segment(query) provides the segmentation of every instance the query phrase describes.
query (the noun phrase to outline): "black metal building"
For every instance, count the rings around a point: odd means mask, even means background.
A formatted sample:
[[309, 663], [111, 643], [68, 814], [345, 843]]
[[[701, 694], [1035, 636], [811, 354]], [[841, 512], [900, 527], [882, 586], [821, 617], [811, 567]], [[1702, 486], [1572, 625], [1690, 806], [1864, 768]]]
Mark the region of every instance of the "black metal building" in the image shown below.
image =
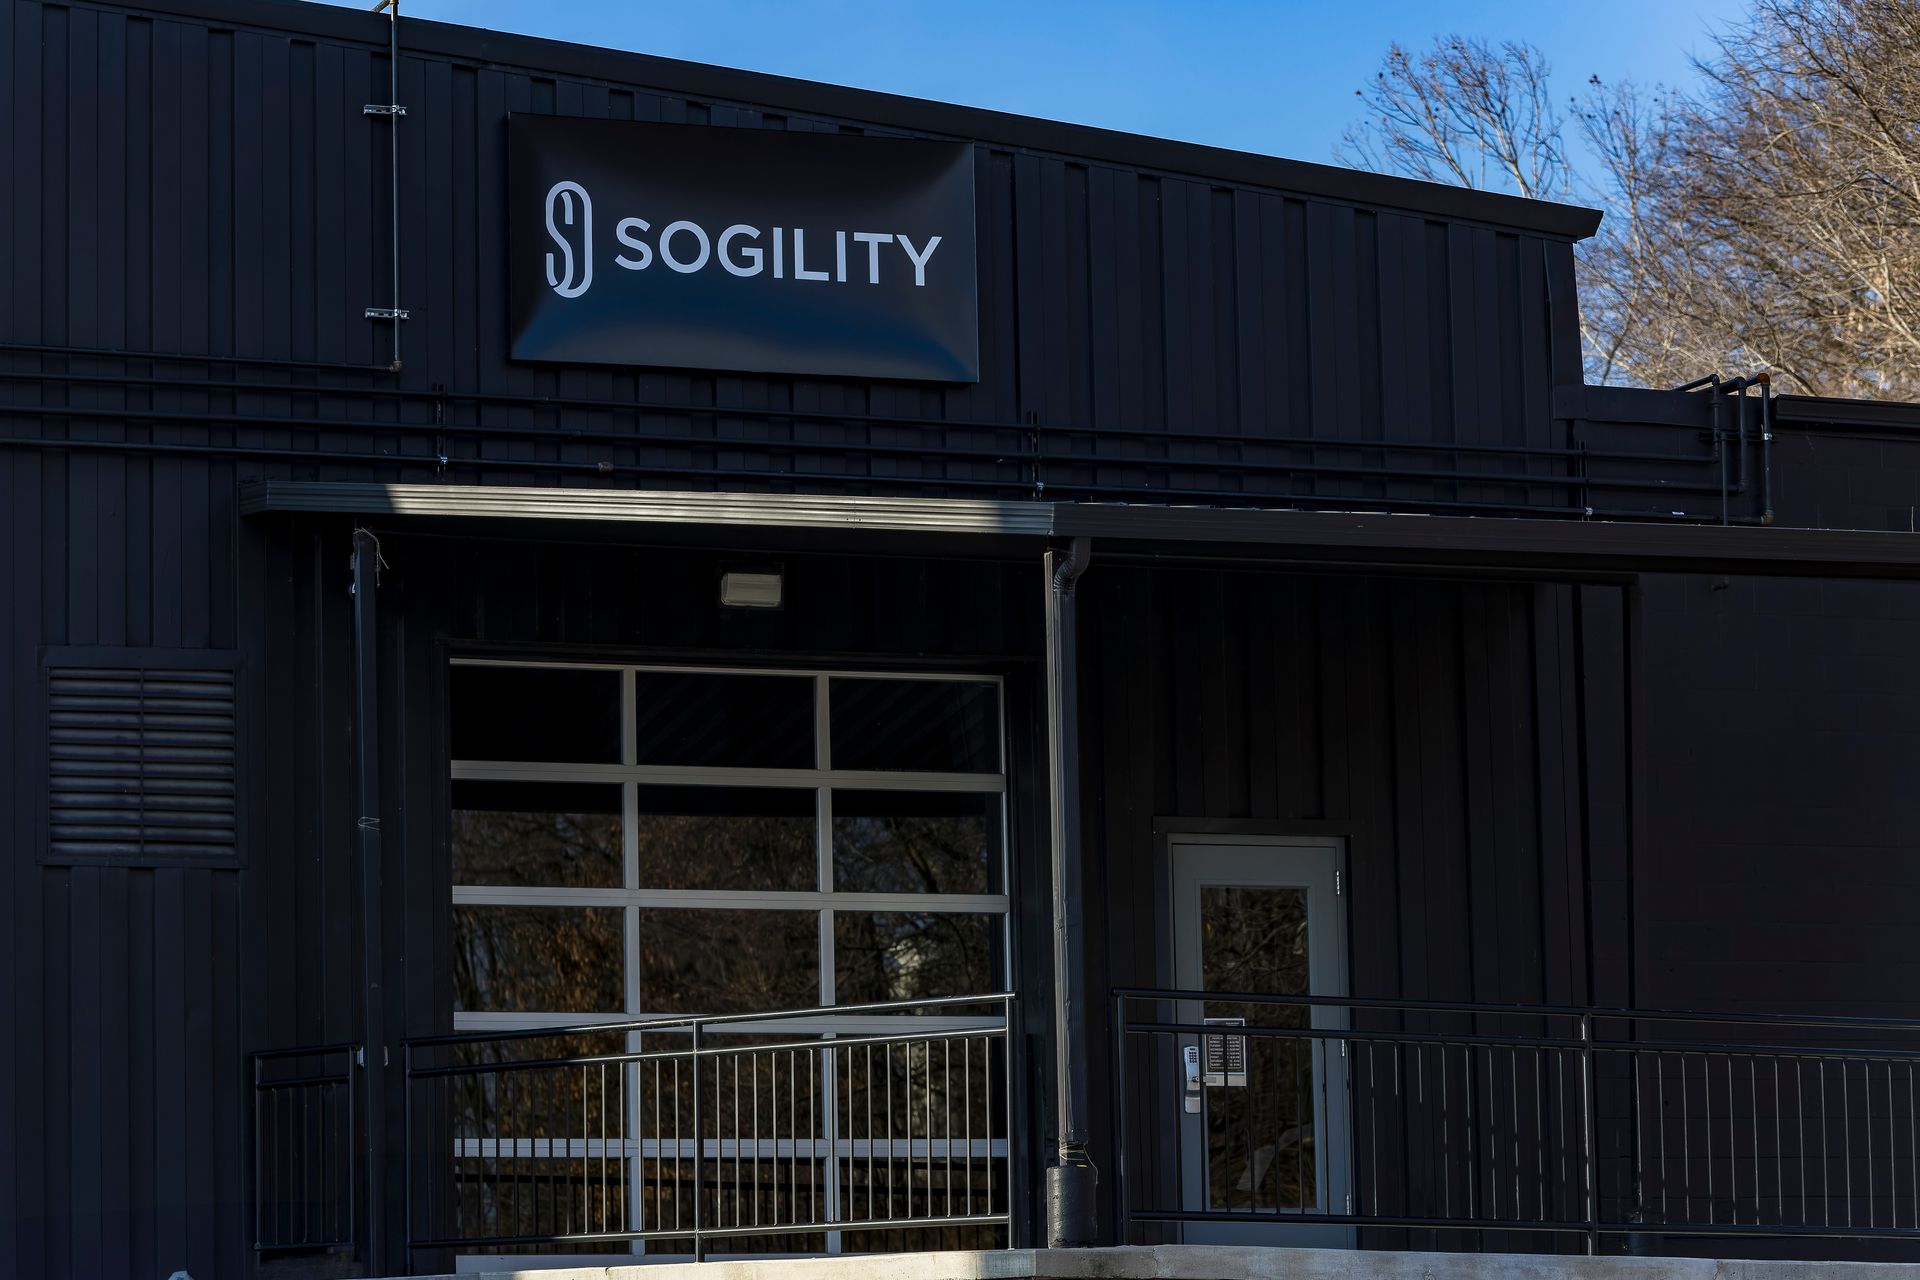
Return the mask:
[[[1426, 1248], [1703, 1252], [1911, 1257], [1920, 1227], [1915, 1095], [1920, 441], [1912, 407], [1776, 396], [1762, 377], [1653, 392], [1583, 386], [1571, 253], [1596, 213], [1286, 161], [289, 0], [6, 1], [0, 38], [0, 843], [7, 875], [0, 972], [0, 1266], [25, 1277], [405, 1273], [488, 1252], [667, 1257], [1196, 1239]], [[510, 168], [509, 116], [730, 128], [854, 149], [878, 137], [954, 144], [970, 177], [976, 344], [937, 379], [709, 369], [514, 358], [526, 285], [567, 296], [550, 188], [543, 286]], [[869, 357], [900, 333], [838, 317], [827, 292], [823, 322], [785, 340]]]

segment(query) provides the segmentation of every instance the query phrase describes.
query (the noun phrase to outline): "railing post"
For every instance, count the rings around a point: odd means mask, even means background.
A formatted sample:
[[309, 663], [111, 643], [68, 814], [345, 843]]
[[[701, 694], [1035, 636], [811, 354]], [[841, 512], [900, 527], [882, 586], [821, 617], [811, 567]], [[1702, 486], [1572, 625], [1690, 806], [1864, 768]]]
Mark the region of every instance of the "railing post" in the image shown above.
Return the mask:
[[253, 1194], [253, 1231], [254, 1249], [258, 1251], [263, 1248], [264, 1156], [264, 1143], [261, 1119], [261, 1058], [256, 1054], [249, 1054], [252, 1073], [252, 1091], [250, 1097], [250, 1120], [253, 1133], [253, 1168], [252, 1172]]
[[1114, 1029], [1114, 1060], [1113, 1064], [1115, 1111], [1115, 1210], [1114, 1225], [1119, 1244], [1123, 1246], [1130, 1244], [1131, 1228], [1126, 1182], [1126, 1173], [1129, 1162], [1128, 1138], [1126, 1124], [1127, 1107], [1125, 997], [1113, 996], [1111, 1013]]
[[[400, 1083], [403, 1107], [401, 1142], [403, 1211], [401, 1217], [403, 1243], [409, 1271], [412, 1263], [411, 1244], [416, 1235], [413, 1216], [415, 1207], [414, 1190], [414, 1168], [418, 1149], [414, 1130], [412, 1097], [411, 1046], [403, 1041], [401, 1046], [402, 1064]], [[437, 1158], [439, 1144], [437, 1139], [423, 1144], [429, 1159]], [[433, 1231], [432, 1235], [443, 1235], [444, 1231]], [[432, 1185], [429, 1175], [428, 1188]]]
[[1593, 1041], [1592, 1013], [1584, 1012], [1579, 1015], [1582, 1059], [1586, 1197], [1585, 1210], [1587, 1255], [1597, 1255], [1599, 1238], [1599, 1206], [1597, 1190], [1599, 1159], [1596, 1137], [1597, 1127], [1597, 1085]]
[[694, 1188], [693, 1201], [694, 1262], [704, 1261], [704, 1242], [702, 1216], [704, 1193], [704, 1139], [701, 1101], [703, 1090], [700, 1069], [700, 1022], [696, 1019], [691, 1025], [691, 1074], [693, 1085]]
[[346, 1049], [347, 1059], [342, 1073], [347, 1111], [347, 1130], [349, 1149], [347, 1153], [348, 1191], [346, 1206], [348, 1242], [357, 1243], [359, 1236], [358, 1208], [362, 1181], [359, 1162], [353, 1159], [352, 1146], [358, 1133], [358, 1104], [356, 1100], [355, 1068], [364, 1058], [365, 1046], [355, 1046]]

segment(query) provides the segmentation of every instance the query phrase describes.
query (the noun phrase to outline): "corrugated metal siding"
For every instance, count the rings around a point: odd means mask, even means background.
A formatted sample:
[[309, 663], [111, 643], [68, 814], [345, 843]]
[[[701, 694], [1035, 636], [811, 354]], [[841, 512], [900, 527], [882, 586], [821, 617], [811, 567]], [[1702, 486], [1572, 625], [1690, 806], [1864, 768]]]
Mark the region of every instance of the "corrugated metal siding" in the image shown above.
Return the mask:
[[[407, 364], [396, 400], [381, 375], [0, 353], [0, 371], [166, 376], [181, 386], [0, 378], [0, 432], [190, 451], [0, 451], [0, 838], [8, 891], [0, 1017], [0, 1263], [31, 1276], [246, 1275], [244, 1049], [356, 1036], [347, 572], [345, 527], [275, 516], [240, 524], [234, 486], [243, 476], [438, 479], [430, 453], [467, 451], [502, 465], [455, 467], [453, 478], [493, 483], [604, 483], [555, 463], [703, 467], [728, 487], [879, 488], [893, 475], [1027, 484], [1020, 446], [1032, 422], [1111, 432], [1076, 437], [1091, 452], [1209, 456], [1192, 435], [1552, 445], [1549, 388], [1578, 379], [1569, 248], [1562, 240], [1397, 210], [994, 146], [979, 147], [984, 379], [975, 389], [513, 367], [505, 361], [502, 116], [510, 109], [827, 130], [842, 123], [437, 55], [403, 59]], [[1869, 740], [1902, 713], [1905, 685], [1875, 665], [1879, 701], [1833, 697], [1840, 671], [1897, 604], [1837, 594], [1830, 631], [1761, 682], [1714, 675], [1647, 686], [1676, 707], [1665, 721], [1642, 716], [1632, 594], [1613, 587], [1471, 586], [1105, 567], [1087, 578], [1089, 839], [1119, 887], [1150, 857], [1151, 818], [1178, 814], [1345, 823], [1355, 843], [1356, 989], [1481, 998], [1747, 999], [1780, 991], [1764, 974], [1718, 972], [1677, 950], [1693, 925], [1739, 926], [1739, 899], [1705, 862], [1679, 882], [1730, 905], [1710, 922], [1647, 911], [1652, 874], [1686, 862], [1689, 793], [1668, 781], [1645, 816], [1665, 860], [1635, 881], [1629, 808], [1635, 785], [1699, 772], [1690, 726], [1722, 717], [1750, 763], [1769, 740], [1743, 731], [1755, 697], [1821, 699], [1803, 726], [1880, 767]], [[9, 0], [0, 7], [0, 341], [377, 365], [386, 336], [360, 309], [385, 300], [386, 129], [359, 109], [386, 96], [385, 51], [374, 41], [222, 26], [128, 9]], [[497, 643], [1015, 655], [1036, 650], [1038, 572], [974, 566], [919, 580], [907, 561], [816, 563], [811, 588], [774, 619], [722, 620], [702, 606], [710, 581], [702, 558], [495, 544], [483, 558], [422, 539], [398, 557], [386, 633], [388, 798], [414, 816], [404, 874], [389, 879], [394, 1031], [436, 1016], [445, 940], [433, 847], [437, 647], [443, 635]], [[240, 741], [262, 764], [247, 794], [249, 870], [42, 866], [40, 652], [45, 646], [126, 646], [249, 654], [237, 687]], [[1666, 596], [1651, 660], [1697, 676], [1718, 653], [1768, 652], [1805, 635], [1793, 606], [1750, 633], [1700, 598]], [[1807, 1000], [1887, 1001], [1904, 968], [1802, 966]], [[510, 432], [433, 434], [436, 386], [472, 395], [663, 401], [666, 410], [450, 404], [447, 423]], [[1141, 976], [1139, 902], [1118, 891], [1096, 936], [1117, 981]], [[1907, 472], [1866, 493], [1850, 478], [1892, 468], [1879, 454], [1818, 482], [1896, 525]], [[1884, 906], [1899, 869], [1862, 855], [1837, 895]], [[409, 463], [194, 455], [200, 447], [416, 456]], [[1894, 787], [1842, 842], [1861, 849], [1906, 821]], [[1088, 464], [1085, 482], [1168, 486], [1165, 469], [1139, 462]], [[1321, 495], [1424, 497], [1435, 490], [1350, 478], [1322, 481]], [[1745, 794], [1733, 772], [1710, 775], [1712, 813], [1738, 809]], [[837, 478], [740, 480], [803, 463]], [[928, 442], [987, 458], [929, 459]], [[1506, 490], [1462, 483], [1465, 500]]]
[[[1920, 957], [1914, 949], [1920, 842], [1914, 818], [1915, 778], [1920, 776], [1920, 671], [1912, 659], [1920, 640], [1920, 584], [1797, 581], [1775, 578], [1712, 580], [1660, 575], [1645, 579], [1643, 618], [1646, 723], [1639, 742], [1650, 758], [1642, 777], [1648, 829], [1635, 854], [1639, 867], [1634, 963], [1638, 990], [1655, 1007], [1777, 1009], [1905, 1018], [1920, 1016]], [[1673, 758], [1659, 743], [1688, 742], [1694, 767], [1661, 769], [1654, 762]]]
[[[1348, 842], [1351, 991], [1370, 995], [1469, 1001], [1579, 1003], [1625, 996], [1588, 959], [1624, 945], [1625, 919], [1586, 914], [1589, 858], [1614, 858], [1610, 817], [1625, 807], [1625, 695], [1605, 674], [1605, 653], [1624, 648], [1619, 588], [1103, 567], [1097, 560], [1083, 580], [1085, 840], [1100, 869], [1086, 923], [1103, 978], [1117, 985], [1168, 985], [1171, 944], [1159, 886], [1166, 875], [1155, 826], [1233, 819], [1270, 834], [1338, 834]], [[1140, 1143], [1156, 1142], [1163, 1096], [1137, 1088], [1125, 1128]], [[1383, 1150], [1364, 1174], [1391, 1197], [1395, 1180], [1421, 1177]], [[1555, 1250], [1551, 1239], [1487, 1239], [1481, 1247]], [[1395, 1232], [1371, 1232], [1369, 1244], [1405, 1244]], [[1581, 647], [1592, 647], [1598, 666], [1583, 678]], [[1090, 1040], [1110, 1039], [1101, 1005]], [[1105, 1055], [1095, 1057], [1096, 1088], [1105, 1088]]]
[[1142, 941], [1164, 932], [1156, 901], [1136, 888], [1154, 879], [1152, 840], [1155, 819], [1240, 819], [1273, 824], [1334, 824], [1352, 840], [1354, 990], [1448, 1000], [1585, 1000], [1580, 882], [1585, 839], [1578, 814], [1581, 781], [1568, 756], [1580, 733], [1565, 654], [1583, 595], [1617, 596], [1618, 589], [1139, 569], [1107, 565], [1085, 578], [1090, 652], [1084, 734], [1104, 762], [1089, 789], [1088, 837], [1109, 868], [1112, 961], [1117, 982], [1151, 985], [1164, 957]]
[[[891, 477], [1030, 486], [1029, 427], [1170, 433], [1120, 444], [1061, 434], [1056, 447], [1136, 460], [1053, 470], [1053, 486], [1255, 487], [1238, 469], [1243, 450], [1181, 436], [1552, 444], [1549, 386], [1578, 377], [1569, 244], [1551, 237], [993, 146], [978, 147], [983, 376], [977, 387], [943, 388], [844, 381], [529, 368], [506, 361], [504, 115], [512, 110], [825, 132], [864, 126], [501, 65], [406, 53], [401, 61], [403, 222], [404, 389], [665, 404], [647, 412], [454, 403], [444, 411], [448, 434], [381, 432], [378, 419], [435, 424], [433, 400], [368, 402], [384, 376], [244, 374], [240, 380], [313, 383], [311, 394], [0, 382], [0, 403], [207, 414], [221, 425], [134, 418], [123, 428], [134, 440], [527, 461], [527, 469], [469, 465], [482, 481], [551, 481], [542, 460], [731, 471], [849, 475], [868, 488]], [[376, 365], [390, 358], [388, 327], [360, 313], [387, 300], [387, 120], [361, 115], [361, 104], [387, 97], [385, 49], [374, 43], [169, 19], [143, 12], [9, 0], [4, 50], [12, 81], [9, 194], [0, 224], [1, 341]], [[0, 430], [121, 437], [113, 420], [7, 416]], [[0, 368], [146, 373], [146, 369], [11, 354]], [[350, 474], [351, 463], [243, 462], [259, 474]], [[783, 450], [787, 442], [893, 446], [892, 457]], [[1324, 496], [1388, 493], [1381, 481], [1331, 477], [1316, 482]], [[1403, 493], [1511, 498], [1513, 487], [1447, 485]], [[645, 445], [561, 439], [567, 428], [657, 437]], [[226, 421], [228, 415], [329, 420], [327, 428]], [[527, 440], [462, 435], [460, 425], [523, 429]], [[1219, 459], [1218, 468], [1156, 469], [1163, 457]], [[849, 422], [768, 418], [782, 410], [844, 415]], [[1377, 464], [1379, 455], [1314, 453], [1320, 462]], [[380, 473], [432, 479], [428, 461]], [[941, 460], [931, 451], [966, 447], [985, 456]], [[1308, 456], [1268, 451], [1266, 461], [1301, 462]]]
[[14, 1274], [44, 1276], [165, 1275], [181, 1267], [201, 1278], [244, 1274], [242, 1184], [246, 1167], [241, 1099], [240, 874], [210, 869], [40, 865], [47, 727], [37, 668], [42, 645], [160, 645], [197, 651], [234, 647], [232, 549], [231, 468], [196, 461], [82, 460], [0, 450], [0, 627], [6, 731], [0, 738], [0, 834], [8, 884], [0, 1018], [7, 1046], [0, 1054], [0, 1262]]

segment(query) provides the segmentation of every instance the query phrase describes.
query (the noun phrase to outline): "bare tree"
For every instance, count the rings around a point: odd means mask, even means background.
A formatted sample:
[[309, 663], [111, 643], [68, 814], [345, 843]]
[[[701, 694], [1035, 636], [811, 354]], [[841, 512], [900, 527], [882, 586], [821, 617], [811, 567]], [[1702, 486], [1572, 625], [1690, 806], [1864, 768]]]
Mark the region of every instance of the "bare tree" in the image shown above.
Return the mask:
[[1441, 38], [1429, 51], [1417, 56], [1392, 43], [1373, 85], [1356, 92], [1368, 115], [1347, 133], [1339, 150], [1342, 157], [1361, 167], [1476, 188], [1506, 189], [1539, 200], [1564, 198], [1569, 175], [1563, 144], [1564, 115], [1548, 92], [1548, 66], [1538, 48], [1510, 41], [1497, 46], [1455, 35]]
[[[1661, 180], [1660, 212], [1701, 252], [1692, 272], [1714, 274], [1731, 314], [1693, 317], [1700, 347], [1722, 349], [1729, 363], [1766, 363], [1810, 393], [1908, 397], [1920, 396], [1920, 9], [1907, 0], [1756, 0], [1750, 19], [1721, 36], [1715, 56], [1702, 66], [1706, 88], [1676, 105], [1671, 172]], [[1678, 279], [1669, 292], [1684, 297]]]
[[1599, 234], [1578, 250], [1589, 375], [1598, 380], [1670, 385], [1705, 372], [1770, 367], [1784, 384], [1818, 394], [1920, 397], [1920, 7], [1907, 0], [1754, 0], [1750, 17], [1719, 35], [1713, 54], [1699, 64], [1702, 88], [1690, 94], [1590, 82], [1584, 100], [1570, 105], [1589, 161], [1577, 173], [1566, 157], [1567, 116], [1552, 107], [1545, 60], [1530, 46], [1443, 39], [1422, 58], [1391, 47], [1375, 84], [1360, 93], [1368, 111], [1340, 151], [1348, 161], [1412, 176], [1595, 204], [1607, 213]]

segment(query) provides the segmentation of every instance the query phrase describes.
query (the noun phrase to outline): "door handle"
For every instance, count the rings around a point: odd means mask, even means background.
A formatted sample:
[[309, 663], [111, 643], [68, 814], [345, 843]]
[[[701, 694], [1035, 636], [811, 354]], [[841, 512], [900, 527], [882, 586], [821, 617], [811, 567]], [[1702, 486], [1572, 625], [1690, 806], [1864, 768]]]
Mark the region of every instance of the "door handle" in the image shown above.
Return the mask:
[[1198, 1114], [1201, 1109], [1201, 1073], [1200, 1050], [1198, 1045], [1184, 1046], [1182, 1053], [1185, 1085], [1183, 1099], [1185, 1113]]

